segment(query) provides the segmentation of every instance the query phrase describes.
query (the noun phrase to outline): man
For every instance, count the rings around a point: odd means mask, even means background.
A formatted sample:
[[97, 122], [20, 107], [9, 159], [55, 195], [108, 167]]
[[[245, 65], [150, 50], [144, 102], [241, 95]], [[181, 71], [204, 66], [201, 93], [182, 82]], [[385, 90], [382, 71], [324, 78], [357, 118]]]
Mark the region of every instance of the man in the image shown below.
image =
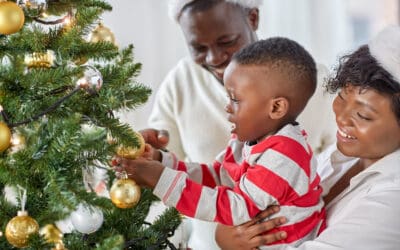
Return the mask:
[[[256, 32], [258, 27], [259, 17], [259, 6], [263, 0], [170, 0], [170, 13], [180, 26], [186, 41], [191, 57], [182, 59], [169, 73], [158, 90], [152, 112], [149, 119], [149, 127], [169, 131], [169, 140], [168, 149], [175, 153], [180, 159], [197, 162], [211, 162], [219, 152], [223, 150], [229, 139], [231, 124], [227, 121], [224, 109], [227, 102], [227, 95], [222, 82], [224, 71], [234, 53], [249, 44], [257, 40]], [[323, 146], [331, 144], [334, 140], [334, 123], [330, 100], [322, 96], [321, 82], [316, 92], [299, 119], [309, 136], [309, 143], [317, 153]], [[214, 229], [209, 227], [210, 223], [191, 220], [192, 233], [189, 242], [189, 246], [194, 249], [218, 249], [214, 241]], [[317, 115], [315, 110], [309, 111], [311, 106], [318, 107], [319, 111]], [[156, 132], [147, 130], [148, 134]]]

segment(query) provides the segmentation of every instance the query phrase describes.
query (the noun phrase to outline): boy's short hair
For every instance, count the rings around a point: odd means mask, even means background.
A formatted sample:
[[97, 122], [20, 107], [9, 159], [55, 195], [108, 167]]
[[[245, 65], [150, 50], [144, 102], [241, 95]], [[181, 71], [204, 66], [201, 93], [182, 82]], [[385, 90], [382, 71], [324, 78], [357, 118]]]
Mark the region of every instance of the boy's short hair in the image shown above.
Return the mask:
[[243, 65], [264, 65], [277, 68], [285, 74], [295, 84], [293, 88], [297, 88], [298, 95], [305, 95], [307, 101], [314, 93], [317, 85], [317, 71], [315, 61], [306, 49], [296, 42], [290, 39], [281, 37], [274, 37], [267, 39], [258, 41], [247, 46], [234, 54], [231, 60]]

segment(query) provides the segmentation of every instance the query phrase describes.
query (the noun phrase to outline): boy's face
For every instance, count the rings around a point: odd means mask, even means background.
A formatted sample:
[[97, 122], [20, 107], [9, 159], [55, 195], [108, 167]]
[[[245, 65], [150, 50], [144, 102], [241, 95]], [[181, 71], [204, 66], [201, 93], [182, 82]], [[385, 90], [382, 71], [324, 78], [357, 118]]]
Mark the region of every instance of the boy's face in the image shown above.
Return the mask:
[[338, 148], [344, 155], [367, 159], [372, 163], [376, 161], [399, 148], [400, 144], [400, 127], [394, 113], [391, 108], [390, 97], [382, 94], [372, 89], [368, 89], [360, 91], [360, 87], [349, 85], [341, 90], [333, 103], [333, 109], [336, 115], [336, 121], [338, 126], [337, 141]]
[[252, 141], [261, 139], [266, 136], [275, 132], [278, 125], [276, 121], [271, 119], [269, 115], [273, 105], [273, 98], [278, 94], [276, 86], [279, 86], [282, 81], [281, 74], [265, 66], [245, 65], [240, 65], [235, 62], [231, 62], [227, 68], [224, 78], [224, 84], [228, 95], [229, 101], [225, 109], [228, 114], [228, 119], [232, 124], [232, 128], [231, 133], [235, 133], [240, 141]]

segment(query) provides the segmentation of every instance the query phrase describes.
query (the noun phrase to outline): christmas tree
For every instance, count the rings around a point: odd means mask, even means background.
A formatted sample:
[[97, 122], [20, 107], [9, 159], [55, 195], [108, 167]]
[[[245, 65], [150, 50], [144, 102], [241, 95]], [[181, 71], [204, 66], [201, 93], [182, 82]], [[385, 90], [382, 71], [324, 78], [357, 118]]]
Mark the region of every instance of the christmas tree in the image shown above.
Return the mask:
[[[131, 110], [146, 102], [151, 92], [149, 88], [135, 80], [140, 71], [141, 65], [133, 60], [133, 45], [121, 49], [116, 46], [112, 32], [99, 22], [103, 12], [113, 10], [107, 2], [99, 0], [21, 0], [17, 1], [0, 1], [0, 191], [0, 249], [122, 249], [160, 249], [171, 246], [168, 240], [180, 222], [180, 215], [173, 209], [169, 209], [152, 224], [145, 221], [151, 203], [156, 199], [149, 190], [139, 188], [129, 180], [116, 178], [109, 163], [116, 153], [129, 156], [136, 155], [143, 146], [140, 136], [130, 127], [120, 121], [115, 112], [122, 110]], [[72, 227], [62, 228], [67, 223], [72, 223]], [[112, 191], [110, 200], [107, 189]]]

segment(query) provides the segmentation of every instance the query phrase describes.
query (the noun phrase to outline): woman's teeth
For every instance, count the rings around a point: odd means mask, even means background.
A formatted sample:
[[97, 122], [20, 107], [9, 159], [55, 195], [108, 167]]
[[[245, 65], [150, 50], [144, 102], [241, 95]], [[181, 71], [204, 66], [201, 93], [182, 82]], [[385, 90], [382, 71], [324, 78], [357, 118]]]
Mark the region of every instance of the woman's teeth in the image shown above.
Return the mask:
[[349, 139], [356, 139], [356, 137], [351, 136], [347, 134], [339, 129], [338, 131], [341, 136]]

